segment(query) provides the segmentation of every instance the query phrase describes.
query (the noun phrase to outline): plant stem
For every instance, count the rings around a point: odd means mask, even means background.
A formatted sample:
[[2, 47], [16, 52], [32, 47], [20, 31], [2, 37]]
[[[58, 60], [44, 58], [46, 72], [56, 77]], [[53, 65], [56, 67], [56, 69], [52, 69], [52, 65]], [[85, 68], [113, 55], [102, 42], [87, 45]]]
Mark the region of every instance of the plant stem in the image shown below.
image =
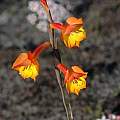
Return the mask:
[[62, 86], [61, 85], [61, 80], [59, 71], [56, 69], [55, 70], [55, 71], [57, 79], [61, 93], [64, 106], [65, 110], [66, 110], [67, 120], [70, 120], [69, 113], [68, 109], [66, 104], [65, 97]]
[[[62, 97], [64, 107], [66, 112], [67, 118], [67, 120], [73, 120], [73, 119], [72, 111], [71, 106], [69, 101], [69, 106], [67, 107], [66, 101], [65, 100], [65, 96], [61, 83], [61, 78], [60, 71], [55, 67], [55, 71], [57, 79], [57, 83], [58, 82]], [[53, 54], [56, 55], [56, 51], [58, 50], [57, 40], [55, 40], [55, 34], [54, 29], [51, 28], [49, 24], [49, 32], [50, 40], [53, 50]], [[52, 18], [52, 17], [49, 7], [47, 12], [47, 9], [46, 11], [48, 18], [50, 24], [54, 22]], [[60, 54], [58, 52], [59, 56], [58, 54], [57, 57], [55, 56], [55, 60], [57, 58], [57, 59], [61, 64], [61, 58]], [[55, 66], [55, 62], [54, 65]], [[69, 109], [67, 108], [69, 107]], [[70, 113], [69, 111], [70, 109]]]
[[[68, 105], [69, 105], [70, 118], [71, 117], [71, 120], [74, 120], [73, 116], [72, 107], [71, 107], [70, 100], [69, 100]], [[70, 98], [69, 98], [70, 99]]]

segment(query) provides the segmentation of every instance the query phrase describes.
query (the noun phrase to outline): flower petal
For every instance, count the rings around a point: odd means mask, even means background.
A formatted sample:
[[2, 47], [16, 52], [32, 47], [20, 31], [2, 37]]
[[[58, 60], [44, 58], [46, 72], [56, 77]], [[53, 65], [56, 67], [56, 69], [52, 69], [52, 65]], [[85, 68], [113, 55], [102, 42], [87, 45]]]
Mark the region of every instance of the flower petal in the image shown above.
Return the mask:
[[28, 66], [22, 66], [18, 67], [19, 74], [25, 79], [27, 78], [31, 78], [35, 80], [37, 75], [38, 75], [38, 70], [36, 65], [32, 64]]
[[74, 17], [70, 17], [65, 21], [70, 25], [74, 25], [81, 24], [82, 26], [83, 22], [82, 18], [78, 19]]
[[13, 64], [12, 68], [14, 68], [20, 65], [28, 65], [32, 62], [29, 60], [28, 59], [28, 53], [21, 53], [18, 57]]
[[40, 0], [41, 4], [44, 6], [48, 6], [47, 3], [47, 1], [45, 0]]
[[51, 27], [55, 29], [62, 30], [64, 28], [63, 24], [59, 23], [54, 23], [50, 24]]
[[72, 81], [66, 83], [66, 88], [68, 92], [69, 93], [73, 93], [77, 95], [79, 95], [80, 90], [86, 88], [86, 82], [84, 78], [80, 77], [78, 80], [76, 79]]
[[84, 72], [80, 67], [76, 66], [72, 66], [72, 70], [76, 73], [81, 74], [79, 75], [85, 79], [87, 78], [87, 72]]
[[84, 73], [84, 71], [78, 66], [73, 66], [71, 67], [74, 72], [79, 73]]
[[64, 83], [68, 82], [70, 74], [68, 70], [67, 70], [65, 75], [64, 78]]
[[65, 75], [68, 69], [67, 68], [64, 64], [57, 64], [57, 68], [62, 72], [63, 72], [64, 76]]
[[40, 0], [41, 4], [46, 11], [47, 13], [49, 10], [49, 8], [46, 0]]

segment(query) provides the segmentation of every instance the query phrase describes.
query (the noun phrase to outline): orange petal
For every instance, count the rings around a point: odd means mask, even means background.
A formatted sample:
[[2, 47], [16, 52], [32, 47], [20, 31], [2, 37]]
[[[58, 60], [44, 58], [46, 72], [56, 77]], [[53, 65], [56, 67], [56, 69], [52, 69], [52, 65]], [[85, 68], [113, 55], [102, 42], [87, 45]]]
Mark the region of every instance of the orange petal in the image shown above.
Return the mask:
[[74, 17], [69, 17], [66, 21], [68, 24], [73, 25], [79, 24], [83, 24], [83, 22], [82, 18], [78, 19]]
[[63, 33], [65, 34], [69, 34], [73, 31], [75, 30], [76, 26], [69, 25], [68, 24], [65, 28]]
[[84, 72], [80, 67], [76, 66], [72, 66], [72, 70], [77, 73], [84, 73]]
[[26, 53], [21, 53], [18, 57], [13, 64], [12, 68], [14, 68], [20, 65], [25, 64], [29, 64], [30, 62], [30, 60], [28, 60], [28, 54]]
[[87, 74], [88, 74], [86, 71], [85, 74], [82, 76], [85, 80], [87, 78]]
[[46, 11], [47, 13], [49, 10], [49, 8], [46, 0], [40, 0], [41, 4], [44, 8]]
[[64, 79], [64, 83], [67, 83], [69, 81], [69, 77], [70, 75], [68, 70], [67, 69]]
[[51, 27], [55, 29], [62, 30], [64, 28], [63, 24], [59, 23], [54, 23], [50, 24]]
[[64, 76], [65, 75], [67, 71], [67, 67], [63, 64], [57, 64], [57, 68], [62, 72], [63, 72]]
[[49, 6], [47, 4], [47, 1], [45, 0], [40, 0], [41, 4], [45, 6]]

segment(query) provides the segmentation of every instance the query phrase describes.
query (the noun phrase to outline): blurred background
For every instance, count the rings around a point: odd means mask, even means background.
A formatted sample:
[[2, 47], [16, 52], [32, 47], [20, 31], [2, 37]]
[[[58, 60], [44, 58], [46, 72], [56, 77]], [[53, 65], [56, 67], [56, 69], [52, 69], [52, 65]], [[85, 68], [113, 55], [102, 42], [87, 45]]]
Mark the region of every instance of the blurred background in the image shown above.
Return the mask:
[[[55, 75], [52, 64], [52, 58], [50, 50], [45, 51], [40, 57], [41, 69], [41, 73], [35, 83], [31, 79], [23, 80], [16, 72], [11, 69], [12, 64], [18, 55], [22, 51], [26, 51], [33, 50], [37, 45], [39, 43], [49, 39], [47, 31], [47, 19], [38, 1], [33, 2], [26, 0], [0, 0], [0, 120], [66, 120], [66, 116], [61, 97], [61, 94], [57, 84]], [[80, 48], [76, 49], [66, 49], [63, 43], [59, 42], [59, 48], [61, 49], [61, 53], [63, 61], [66, 65], [70, 66], [74, 64], [81, 66], [83, 70], [88, 72], [88, 77], [87, 82], [88, 86], [87, 89], [81, 91], [80, 96], [71, 95], [71, 102], [74, 116], [76, 120], [96, 120], [97, 118], [101, 118], [103, 114], [107, 116], [111, 114], [120, 115], [120, 0], [48, 0], [49, 5], [51, 9], [55, 21], [60, 22], [64, 22], [68, 16], [83, 17], [85, 24], [85, 28], [87, 32], [87, 39], [82, 42]]]

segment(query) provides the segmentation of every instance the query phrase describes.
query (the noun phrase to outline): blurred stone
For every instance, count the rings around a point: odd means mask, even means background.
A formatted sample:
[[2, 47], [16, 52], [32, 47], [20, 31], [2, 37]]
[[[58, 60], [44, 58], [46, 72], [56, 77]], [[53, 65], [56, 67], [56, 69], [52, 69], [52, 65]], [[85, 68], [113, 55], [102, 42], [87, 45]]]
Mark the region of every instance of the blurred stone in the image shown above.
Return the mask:
[[30, 14], [27, 16], [27, 19], [33, 26], [37, 20], [37, 18], [35, 14]]
[[[36, 22], [36, 26], [40, 31], [47, 32], [48, 27], [48, 23], [47, 16], [45, 11], [40, 4], [40, 2], [38, 1], [30, 1], [28, 5], [28, 8], [32, 13], [29, 14], [27, 18], [28, 20], [28, 22], [29, 20], [31, 24], [35, 24], [35, 22]], [[53, 20], [56, 22], [60, 22], [66, 19], [70, 14], [68, 10], [63, 6], [62, 5], [57, 3], [52, 0], [49, 0], [47, 1], [52, 15]], [[35, 21], [39, 21], [37, 22]]]
[[0, 14], [0, 25], [4, 25], [8, 23], [9, 21], [10, 15], [6, 12], [2, 12], [2, 14]]

